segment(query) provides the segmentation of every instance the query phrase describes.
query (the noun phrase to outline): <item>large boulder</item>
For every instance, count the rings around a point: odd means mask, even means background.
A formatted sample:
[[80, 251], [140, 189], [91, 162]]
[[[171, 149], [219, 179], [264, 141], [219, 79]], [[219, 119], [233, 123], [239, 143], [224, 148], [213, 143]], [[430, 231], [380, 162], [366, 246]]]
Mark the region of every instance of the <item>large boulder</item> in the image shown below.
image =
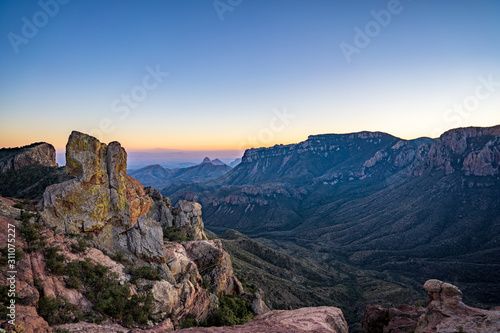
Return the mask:
[[[159, 223], [145, 216], [148, 212], [151, 204], [150, 197], [145, 193], [141, 183], [126, 174], [127, 154], [117, 141], [107, 145], [88, 135], [74, 131], [70, 135], [66, 148], [66, 171], [76, 178], [47, 187], [43, 197], [43, 217], [51, 225], [63, 230], [67, 233], [88, 233], [94, 235], [94, 241], [99, 248], [111, 253], [119, 251], [125, 253], [130, 260], [140, 259], [149, 262], [164, 262], [162, 231]], [[130, 252], [136, 256], [128, 256]]]

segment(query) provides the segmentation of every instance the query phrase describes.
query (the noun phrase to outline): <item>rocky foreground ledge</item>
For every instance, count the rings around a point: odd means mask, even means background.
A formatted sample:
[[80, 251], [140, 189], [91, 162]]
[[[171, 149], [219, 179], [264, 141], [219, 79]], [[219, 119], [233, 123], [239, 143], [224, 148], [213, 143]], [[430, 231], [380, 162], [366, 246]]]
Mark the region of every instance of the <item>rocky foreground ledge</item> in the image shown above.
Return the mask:
[[[199, 327], [177, 330], [176, 333], [349, 333], [348, 326], [340, 309], [333, 307], [328, 307], [315, 307], [303, 308], [295, 310], [277, 310], [268, 312], [260, 315], [244, 325], [233, 326], [229, 327]], [[129, 330], [117, 325], [98, 325], [86, 323], [78, 323], [58, 326], [57, 329], [66, 329], [74, 333], [115, 333], [119, 332], [124, 333], [154, 333], [173, 332], [173, 326], [163, 323], [163, 324], [148, 330]]]

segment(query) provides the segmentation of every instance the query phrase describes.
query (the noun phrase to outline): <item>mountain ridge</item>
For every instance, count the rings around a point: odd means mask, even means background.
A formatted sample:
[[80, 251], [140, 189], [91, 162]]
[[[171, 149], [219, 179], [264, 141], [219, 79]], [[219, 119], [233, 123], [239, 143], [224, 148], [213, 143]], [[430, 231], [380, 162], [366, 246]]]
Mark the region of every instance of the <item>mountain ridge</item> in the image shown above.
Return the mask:
[[[386, 270], [414, 278], [416, 283], [423, 284], [431, 272], [438, 271], [433, 277], [464, 282], [464, 293], [470, 297], [473, 290], [473, 301], [487, 305], [499, 303], [499, 297], [492, 296], [488, 290], [498, 290], [494, 281], [500, 278], [498, 264], [490, 258], [500, 255], [500, 180], [499, 172], [500, 156], [500, 125], [486, 128], [476, 127], [452, 129], [435, 139], [421, 138], [413, 140], [402, 140], [386, 133], [374, 132], [362, 132], [347, 134], [313, 135], [301, 143], [246, 150], [241, 164], [218, 179], [194, 186], [181, 187], [171, 186], [161, 191], [175, 200], [184, 199], [200, 201], [207, 215], [206, 226], [219, 233], [231, 227], [252, 237], [263, 237], [282, 244], [291, 243], [328, 254], [331, 261], [339, 259], [359, 267], [381, 271]], [[483, 275], [476, 274], [479, 266]]]

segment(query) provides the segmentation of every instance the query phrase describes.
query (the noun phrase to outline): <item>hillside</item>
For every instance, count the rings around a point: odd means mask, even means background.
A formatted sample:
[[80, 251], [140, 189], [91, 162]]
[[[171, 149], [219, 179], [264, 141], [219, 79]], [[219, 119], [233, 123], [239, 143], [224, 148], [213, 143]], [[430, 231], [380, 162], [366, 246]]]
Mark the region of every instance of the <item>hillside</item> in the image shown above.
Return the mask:
[[448, 131], [437, 139], [402, 140], [387, 134], [366, 132], [337, 135], [316, 135], [299, 144], [246, 150], [241, 164], [217, 180], [182, 188], [173, 185], [161, 191], [175, 200], [180, 199], [198, 200], [203, 205], [208, 228], [217, 232], [232, 228], [251, 236], [269, 239], [284, 247], [293, 244], [326, 257], [324, 262], [333, 263], [337, 260], [360, 268], [401, 274], [421, 285], [430, 277], [460, 282], [465, 295], [478, 304], [491, 305], [500, 303], [499, 275], [500, 233], [500, 126], [488, 128], [465, 128]]

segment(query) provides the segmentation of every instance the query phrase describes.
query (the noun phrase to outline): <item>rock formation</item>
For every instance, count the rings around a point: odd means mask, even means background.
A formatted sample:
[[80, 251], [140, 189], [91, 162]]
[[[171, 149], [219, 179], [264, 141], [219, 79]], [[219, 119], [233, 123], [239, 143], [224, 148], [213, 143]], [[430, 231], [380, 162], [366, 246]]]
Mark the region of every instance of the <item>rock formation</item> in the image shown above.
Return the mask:
[[91, 233], [95, 235], [95, 242], [98, 247], [112, 253], [119, 251], [134, 253], [136, 257], [149, 262], [164, 262], [163, 246], [161, 226], [145, 216], [150, 208], [151, 201], [145, 193], [141, 183], [126, 174], [126, 152], [117, 141], [107, 145], [99, 142], [96, 138], [74, 131], [70, 136], [66, 148], [66, 171], [77, 178], [47, 187], [43, 197], [43, 216], [48, 223], [68, 233]]
[[50, 144], [42, 142], [18, 148], [8, 148], [0, 149], [0, 172], [5, 172], [11, 170], [18, 170], [27, 166], [35, 164], [39, 164], [47, 166], [57, 167], [56, 158], [56, 152], [54, 147]]
[[401, 305], [396, 308], [387, 308], [377, 305], [367, 305], [362, 321], [362, 333], [407, 333], [413, 330], [414, 331], [417, 326], [417, 322], [420, 317], [425, 311], [422, 307], [407, 305]]
[[454, 333], [458, 332], [477, 333], [485, 333], [500, 332], [500, 309], [486, 310], [470, 307], [464, 304], [462, 300], [462, 294], [458, 287], [448, 283], [433, 279], [426, 282], [424, 286], [429, 295], [429, 303], [426, 309], [408, 305], [402, 305], [397, 308], [387, 309], [377, 305], [371, 305], [367, 306], [362, 323], [363, 333], [404, 333], [412, 331], [416, 333]]
[[[223, 250], [220, 240], [208, 240], [203, 230], [203, 221], [201, 215], [201, 205], [195, 202], [181, 201], [173, 208], [170, 200], [151, 188], [144, 189], [140, 182], [126, 174], [126, 152], [117, 141], [105, 145], [95, 138], [79, 132], [72, 132], [66, 148], [66, 171], [75, 178], [47, 187], [39, 207], [42, 211], [37, 227], [44, 240], [44, 247], [59, 249], [57, 255], [63, 266], [75, 261], [90, 260], [93, 264], [107, 267], [118, 283], [129, 288], [131, 295], [136, 294], [145, 297], [150, 294], [151, 316], [162, 327], [177, 325], [189, 314], [194, 314], [199, 321], [205, 319], [209, 313], [217, 308], [218, 298], [224, 294], [234, 294], [256, 299], [261, 298], [244, 293], [241, 284], [234, 275], [230, 256]], [[36, 308], [41, 296], [62, 299], [84, 313], [93, 313], [94, 306], [87, 298], [84, 290], [67, 286], [70, 276], [65, 276], [63, 271], [52, 275], [44, 253], [39, 249], [28, 253], [19, 269], [20, 297], [24, 305]], [[15, 202], [4, 198], [0, 203], [0, 219], [7, 219], [14, 224], [20, 223], [11, 219], [20, 217], [19, 209], [13, 208]], [[159, 271], [161, 280], [139, 278], [133, 280], [129, 269], [142, 266]], [[85, 238], [91, 247], [79, 252], [71, 251], [78, 245], [66, 236]], [[179, 235], [183, 243], [164, 240], [165, 230]], [[84, 324], [73, 324], [77, 326], [66, 328], [71, 331], [100, 329]], [[111, 256], [128, 260], [127, 267], [113, 260]], [[26, 318], [34, 322], [40, 321], [33, 317], [30, 309], [26, 309]], [[41, 319], [38, 328], [42, 329], [46, 323]], [[23, 249], [27, 245], [19, 240], [19, 247]]]
[[486, 128], [476, 127], [460, 128], [451, 130], [446, 132], [431, 143], [419, 146], [416, 153], [415, 160], [410, 169], [413, 174], [417, 176], [421, 176], [426, 172], [434, 170], [444, 170], [446, 174], [450, 174], [456, 171], [462, 171], [466, 175], [482, 176], [497, 175], [499, 172], [498, 166], [500, 162], [500, 126]]
[[439, 332], [441, 333], [456, 332], [483, 333], [500, 332], [500, 310], [490, 311], [467, 306], [462, 301], [462, 292], [455, 286], [451, 284], [437, 280], [429, 280], [423, 285], [429, 294], [429, 304], [426, 309], [425, 313], [419, 320], [415, 333]]

